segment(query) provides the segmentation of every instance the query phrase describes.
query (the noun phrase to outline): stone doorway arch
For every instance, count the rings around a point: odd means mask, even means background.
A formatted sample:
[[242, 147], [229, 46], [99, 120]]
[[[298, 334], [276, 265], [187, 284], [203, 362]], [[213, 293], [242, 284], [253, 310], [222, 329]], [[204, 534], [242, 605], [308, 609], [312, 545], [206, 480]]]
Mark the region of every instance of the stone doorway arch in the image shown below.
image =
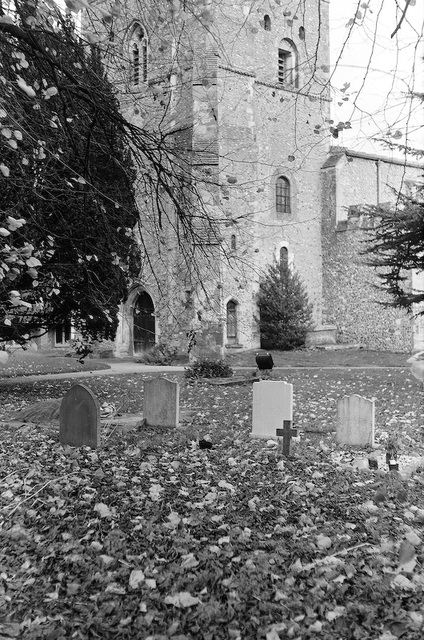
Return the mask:
[[133, 351], [134, 355], [140, 354], [153, 347], [156, 341], [156, 332], [155, 309], [153, 301], [150, 295], [145, 291], [141, 291], [135, 300], [133, 306]]

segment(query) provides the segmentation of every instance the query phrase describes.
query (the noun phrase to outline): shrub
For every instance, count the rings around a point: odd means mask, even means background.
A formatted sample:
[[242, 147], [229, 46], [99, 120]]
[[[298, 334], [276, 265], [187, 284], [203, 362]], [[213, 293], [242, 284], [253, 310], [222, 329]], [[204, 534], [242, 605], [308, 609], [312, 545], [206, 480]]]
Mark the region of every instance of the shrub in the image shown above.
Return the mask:
[[261, 347], [267, 349], [291, 350], [304, 344], [307, 332], [312, 326], [312, 307], [303, 284], [298, 274], [289, 268], [288, 263], [281, 262], [271, 265], [260, 283], [258, 302], [260, 317]]
[[176, 347], [171, 347], [164, 343], [154, 345], [151, 349], [141, 356], [137, 357], [134, 361], [145, 364], [158, 365], [172, 365], [175, 361], [179, 359], [178, 351]]
[[191, 379], [223, 377], [225, 378], [233, 376], [233, 371], [231, 367], [222, 360], [203, 358], [192, 363], [189, 367], [185, 369], [185, 377]]

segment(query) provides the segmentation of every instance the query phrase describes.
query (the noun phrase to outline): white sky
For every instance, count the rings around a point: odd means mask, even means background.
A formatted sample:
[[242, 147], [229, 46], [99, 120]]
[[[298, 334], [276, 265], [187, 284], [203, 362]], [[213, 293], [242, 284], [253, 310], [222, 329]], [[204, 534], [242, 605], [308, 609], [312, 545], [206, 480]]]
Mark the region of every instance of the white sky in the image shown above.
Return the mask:
[[[393, 154], [386, 146], [370, 141], [371, 136], [387, 137], [388, 131], [403, 133], [396, 142], [410, 146], [424, 148], [424, 126], [423, 104], [416, 100], [413, 104], [404, 97], [410, 88], [423, 93], [424, 67], [422, 60], [424, 53], [423, 38], [424, 0], [416, 0], [416, 5], [409, 7], [401, 28], [394, 37], [390, 37], [400, 18], [406, 0], [330, 0], [331, 65], [335, 65], [348, 35], [348, 42], [332, 78], [332, 84], [340, 90], [346, 82], [351, 84], [345, 94], [337, 92], [333, 107], [333, 117], [336, 123], [349, 120], [352, 124], [352, 130], [343, 131], [334, 143], [358, 150], [385, 155]], [[353, 28], [347, 25], [359, 7], [362, 14]], [[349, 95], [349, 101], [342, 101], [343, 95]], [[361, 5], [369, 5], [365, 10]]]

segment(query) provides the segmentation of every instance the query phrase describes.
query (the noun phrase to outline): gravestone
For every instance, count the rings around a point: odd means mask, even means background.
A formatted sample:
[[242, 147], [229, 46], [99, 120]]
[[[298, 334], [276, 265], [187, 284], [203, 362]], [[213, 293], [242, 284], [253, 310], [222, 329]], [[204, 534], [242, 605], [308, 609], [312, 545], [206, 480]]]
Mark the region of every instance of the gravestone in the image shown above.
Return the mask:
[[291, 451], [292, 437], [297, 437], [298, 433], [297, 429], [293, 429], [291, 421], [287, 420], [283, 420], [283, 429], [276, 429], [276, 435], [283, 438], [283, 455], [287, 456], [287, 457], [291, 455]]
[[291, 430], [293, 413], [293, 385], [282, 381], [266, 381], [262, 380], [253, 385], [252, 433], [252, 437], [273, 438], [271, 437], [283, 436], [283, 428]]
[[148, 426], [169, 427], [178, 427], [179, 421], [179, 384], [165, 378], [160, 377], [145, 381], [144, 386], [143, 416]]
[[349, 396], [345, 396], [338, 401], [337, 432], [337, 441], [340, 443], [361, 446], [369, 445], [374, 447], [374, 429], [375, 407], [374, 400], [369, 400], [356, 394]]
[[87, 446], [95, 449], [100, 447], [100, 408], [99, 403], [93, 392], [87, 387], [81, 384], [76, 384], [70, 388], [63, 398], [60, 407], [60, 413], [59, 417], [60, 423], [59, 439], [62, 444], [78, 447]]

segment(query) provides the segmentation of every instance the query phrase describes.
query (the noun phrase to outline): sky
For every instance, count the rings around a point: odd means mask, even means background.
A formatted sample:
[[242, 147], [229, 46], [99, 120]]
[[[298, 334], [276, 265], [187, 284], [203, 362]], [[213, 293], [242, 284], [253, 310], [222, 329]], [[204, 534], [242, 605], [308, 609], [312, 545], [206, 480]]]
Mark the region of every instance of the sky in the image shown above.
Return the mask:
[[[402, 153], [372, 140], [373, 137], [389, 139], [402, 145], [424, 148], [424, 124], [423, 103], [416, 99], [413, 103], [405, 96], [411, 90], [424, 92], [424, 66], [422, 61], [424, 53], [423, 36], [424, 0], [412, 0], [413, 6], [409, 6], [404, 22], [395, 36], [391, 37], [400, 19], [406, 0], [330, 0], [330, 31], [331, 65], [334, 72], [332, 83], [335, 89], [332, 117], [336, 123], [350, 121], [353, 129], [343, 131], [333, 143], [360, 151], [402, 158]], [[354, 25], [349, 22], [359, 8], [360, 13]], [[341, 56], [341, 51], [348, 35], [348, 42]], [[345, 83], [351, 85], [342, 93]]]

